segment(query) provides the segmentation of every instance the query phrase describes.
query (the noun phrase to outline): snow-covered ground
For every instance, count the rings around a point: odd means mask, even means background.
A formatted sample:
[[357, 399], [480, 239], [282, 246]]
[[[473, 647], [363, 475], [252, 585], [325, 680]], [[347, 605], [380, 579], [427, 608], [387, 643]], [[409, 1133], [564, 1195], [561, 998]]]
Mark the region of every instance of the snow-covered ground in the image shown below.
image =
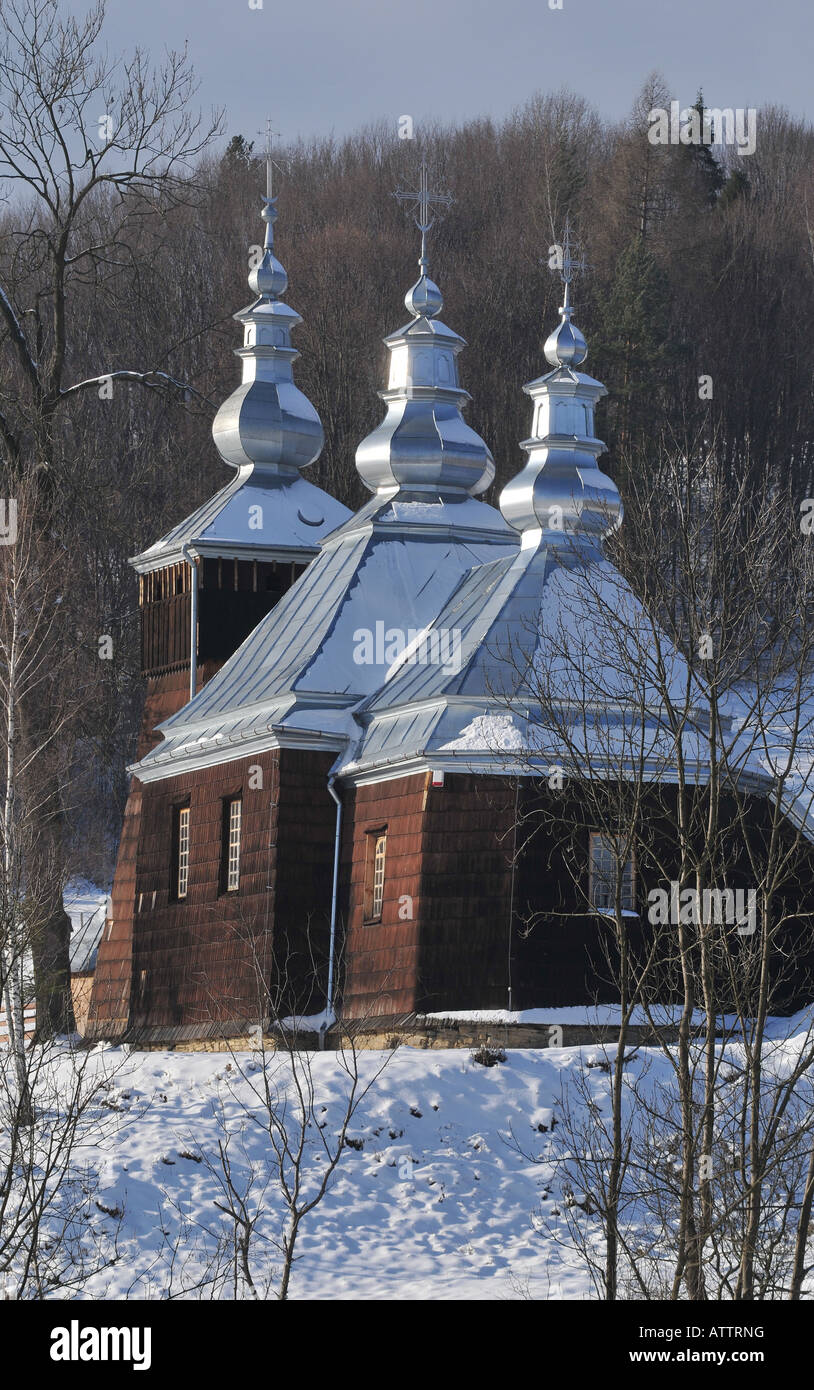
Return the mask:
[[[608, 1077], [601, 1047], [508, 1050], [504, 1063], [480, 1066], [467, 1050], [425, 1050], [402, 1046], [390, 1054], [368, 1051], [358, 1055], [361, 1084], [372, 1083], [352, 1121], [346, 1148], [326, 1197], [303, 1223], [289, 1295], [302, 1299], [575, 1299], [595, 1297], [577, 1256], [557, 1242], [563, 1193], [551, 1161], [564, 1094], [595, 1115], [608, 1115]], [[252, 1092], [264, 1076], [261, 1054], [138, 1052], [102, 1045], [85, 1054], [91, 1073], [104, 1080], [104, 1100], [96, 1110], [105, 1134], [75, 1155], [75, 1168], [97, 1174], [82, 1218], [93, 1244], [115, 1254], [115, 1263], [90, 1277], [81, 1296], [117, 1298], [212, 1297], [196, 1290], [219, 1233], [229, 1230], [229, 1220], [216, 1206], [225, 1196], [210, 1166], [227, 1133], [238, 1188], [253, 1171], [253, 1203], [263, 1187], [269, 1145]], [[340, 1126], [349, 1079], [340, 1054], [311, 1053], [317, 1122], [330, 1139]], [[280, 1266], [271, 1243], [279, 1234], [282, 1215], [278, 1189], [272, 1181], [264, 1199], [251, 1260], [256, 1281]], [[640, 1048], [631, 1053], [630, 1077], [669, 1081], [670, 1067], [659, 1051]], [[778, 1058], [793, 1056], [808, 1020], [776, 1021]], [[290, 1062], [282, 1053], [264, 1059], [279, 1084], [288, 1084]], [[318, 1135], [311, 1129], [307, 1183], [320, 1172]]]
[[[529, 1282], [538, 1296], [577, 1297], [588, 1292], [582, 1275], [567, 1269], [534, 1228], [546, 1175], [544, 1168], [520, 1156], [510, 1142], [512, 1129], [530, 1152], [542, 1155], [557, 1099], [564, 1071], [581, 1064], [582, 1049], [510, 1051], [506, 1063], [486, 1068], [473, 1062], [468, 1051], [429, 1051], [403, 1047], [393, 1053], [352, 1121], [348, 1136], [362, 1147], [346, 1149], [325, 1200], [305, 1221], [291, 1288], [291, 1297], [396, 1299], [514, 1297]], [[99, 1048], [93, 1059], [115, 1074], [109, 1094], [118, 1129], [107, 1152], [94, 1152], [102, 1176], [92, 1219], [99, 1225], [116, 1226], [96, 1205], [124, 1212], [117, 1265], [94, 1278], [86, 1292], [91, 1297], [160, 1297], [166, 1292], [169, 1255], [160, 1228], [177, 1233], [179, 1208], [194, 1224], [219, 1225], [214, 1202], [221, 1195], [207, 1166], [181, 1154], [215, 1153], [223, 1130], [217, 1116], [221, 1104], [227, 1124], [243, 1133], [249, 1158], [258, 1162], [268, 1140], [247, 1126], [240, 1102], [251, 1096], [228, 1054], [131, 1053]], [[312, 1057], [316, 1091], [328, 1125], [339, 1122], [349, 1079], [337, 1054], [325, 1053]], [[386, 1054], [371, 1051], [358, 1054], [363, 1083], [381, 1068]], [[238, 1060], [252, 1078], [259, 1063], [247, 1053]], [[192, 1283], [194, 1256], [185, 1270]]]

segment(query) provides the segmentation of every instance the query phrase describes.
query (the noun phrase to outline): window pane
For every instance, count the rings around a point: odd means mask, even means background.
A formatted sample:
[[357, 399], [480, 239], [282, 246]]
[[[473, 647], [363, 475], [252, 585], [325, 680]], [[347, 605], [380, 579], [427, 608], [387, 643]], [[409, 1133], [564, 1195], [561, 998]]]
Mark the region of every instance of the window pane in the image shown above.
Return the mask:
[[[590, 900], [593, 907], [602, 910], [614, 910], [618, 866], [618, 857], [621, 841], [614, 842], [611, 838], [600, 834], [592, 833], [590, 839]], [[622, 866], [621, 891], [621, 907], [623, 911], [635, 911], [634, 864], [632, 855]]]
[[229, 804], [228, 832], [227, 845], [227, 891], [235, 891], [239, 888], [242, 803], [241, 799], [234, 799]]
[[383, 900], [386, 846], [386, 833], [376, 836], [373, 867], [372, 902], [372, 916], [377, 917], [381, 916]]
[[179, 809], [178, 816], [178, 842], [177, 877], [177, 895], [179, 899], [186, 897], [188, 885], [189, 863], [189, 820], [190, 812], [188, 807]]
[[385, 874], [386, 842], [387, 838], [386, 830], [366, 832], [363, 912], [365, 922], [377, 921], [381, 918], [383, 905]]

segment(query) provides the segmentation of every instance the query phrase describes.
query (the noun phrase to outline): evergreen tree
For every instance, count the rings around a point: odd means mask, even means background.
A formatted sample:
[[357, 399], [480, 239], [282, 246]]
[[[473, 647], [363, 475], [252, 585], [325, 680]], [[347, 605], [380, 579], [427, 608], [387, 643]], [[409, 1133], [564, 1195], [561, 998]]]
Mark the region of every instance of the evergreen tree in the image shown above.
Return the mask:
[[652, 428], [653, 408], [666, 367], [681, 351], [670, 339], [670, 291], [667, 278], [644, 239], [637, 235], [625, 248], [619, 258], [607, 296], [599, 306], [595, 356], [600, 376], [607, 381], [616, 414], [615, 441], [623, 451], [629, 450], [641, 428], [649, 421]]
[[722, 189], [716, 207], [723, 209], [732, 205], [741, 199], [749, 196], [751, 189], [750, 181], [740, 168], [735, 168], [731, 173]]
[[713, 152], [713, 144], [712, 131], [705, 125], [704, 114], [705, 110], [703, 93], [699, 90], [693, 109], [698, 113], [701, 142], [678, 146], [684, 159], [688, 162], [695, 175], [703, 201], [711, 206], [717, 201], [725, 181], [725, 176]]
[[224, 170], [229, 172], [240, 171], [245, 171], [251, 168], [254, 162], [253, 154], [254, 142], [248, 142], [242, 134], [236, 134], [231, 138], [221, 159], [221, 165]]

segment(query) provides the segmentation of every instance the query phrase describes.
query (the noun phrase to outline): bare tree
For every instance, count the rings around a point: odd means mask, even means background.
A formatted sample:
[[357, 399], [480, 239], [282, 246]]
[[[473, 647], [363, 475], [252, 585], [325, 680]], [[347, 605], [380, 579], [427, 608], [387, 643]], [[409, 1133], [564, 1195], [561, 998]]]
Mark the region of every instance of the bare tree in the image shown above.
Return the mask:
[[[63, 731], [81, 699], [81, 692], [72, 686], [70, 654], [66, 655], [59, 683], [54, 680], [53, 661], [63, 630], [59, 561], [42, 542], [35, 517], [34, 483], [27, 483], [7, 505], [14, 520], [14, 533], [0, 549], [0, 902], [0, 986], [5, 994], [10, 1039], [17, 1070], [21, 1114], [30, 1116], [25, 1049], [25, 969], [33, 961], [39, 998], [45, 1006], [70, 972], [66, 952], [49, 939], [54, 897], [62, 897], [62, 864], [51, 854], [51, 786], [56, 776], [63, 781], [63, 796], [69, 796], [59, 744]], [[45, 705], [48, 719], [32, 719], [32, 711]]]
[[[230, 1005], [236, 1033], [227, 1045], [228, 1062], [223, 1077], [225, 1089], [212, 1105], [219, 1134], [214, 1152], [188, 1138], [188, 1147], [207, 1169], [218, 1193], [214, 1206], [227, 1219], [225, 1229], [190, 1222], [179, 1209], [181, 1224], [178, 1242], [198, 1250], [192, 1276], [183, 1267], [177, 1286], [169, 1296], [186, 1295], [194, 1288], [220, 1299], [229, 1290], [234, 1298], [288, 1300], [302, 1229], [326, 1196], [351, 1143], [353, 1118], [391, 1059], [390, 1050], [363, 1069], [354, 1036], [365, 1020], [348, 1025], [326, 1019], [321, 976], [311, 951], [311, 970], [304, 975], [299, 951], [296, 970], [289, 949], [273, 950], [261, 930], [242, 922], [233, 931], [242, 943], [251, 984], [242, 990], [242, 1014]], [[325, 1078], [332, 1058], [340, 1078], [339, 1099], [323, 1104]], [[222, 999], [213, 993], [214, 1017], [221, 1018]]]
[[[2, 0], [3, 39], [0, 51], [0, 185], [10, 204], [0, 259], [0, 357], [4, 367], [4, 385], [0, 394], [0, 445], [14, 496], [18, 480], [35, 478], [42, 503], [40, 522], [55, 548], [65, 541], [55, 465], [64, 452], [69, 406], [91, 392], [110, 392], [115, 381], [176, 390], [178, 385], [164, 372], [115, 363], [98, 363], [97, 374], [76, 379], [75, 368], [83, 321], [83, 290], [110, 286], [117, 273], [133, 262], [133, 240], [127, 224], [149, 209], [164, 210], [191, 194], [191, 169], [219, 128], [219, 117], [204, 122], [189, 106], [196, 87], [186, 55], [169, 53], [162, 68], [154, 69], [140, 50], [124, 62], [109, 59], [99, 47], [105, 11], [101, 0], [81, 20], [63, 12], [57, 0]], [[65, 964], [69, 928], [59, 895], [53, 894], [50, 931], [54, 956], [62, 955], [61, 978], [41, 1001], [40, 1017], [56, 1028], [70, 1011]], [[51, 833], [38, 838], [49, 865], [64, 861], [64, 834], [58, 782], [43, 799], [43, 821]], [[45, 705], [26, 709], [27, 723], [38, 726], [41, 742], [54, 739]], [[39, 976], [47, 974], [49, 962], [40, 963]]]
[[88, 1279], [109, 1266], [116, 1258], [116, 1239], [123, 1212], [116, 1212], [101, 1225], [96, 1197], [100, 1180], [92, 1155], [113, 1140], [118, 1120], [105, 1103], [117, 1066], [74, 1047], [62, 1038], [28, 1046], [24, 1053], [24, 1094], [30, 1098], [29, 1114], [22, 1109], [19, 1074], [8, 1065], [0, 1047], [0, 1297], [38, 1300], [82, 1294]]
[[98, 49], [106, 10], [101, 0], [81, 20], [62, 13], [57, 0], [2, 0], [4, 36], [0, 59], [0, 180], [14, 200], [18, 226], [10, 232], [5, 285], [0, 285], [0, 316], [5, 326], [4, 355], [16, 367], [14, 397], [7, 393], [0, 414], [0, 437], [8, 462], [17, 466], [48, 465], [51, 434], [59, 408], [81, 393], [115, 379], [155, 386], [168, 379], [163, 374], [104, 364], [103, 376], [71, 381], [74, 329], [72, 290], [129, 258], [128, 217], [144, 203], [188, 197], [191, 168], [221, 126], [217, 116], [206, 122], [190, 108], [196, 84], [185, 54], [169, 53], [162, 68], [154, 70], [141, 50], [123, 62], [107, 59]]

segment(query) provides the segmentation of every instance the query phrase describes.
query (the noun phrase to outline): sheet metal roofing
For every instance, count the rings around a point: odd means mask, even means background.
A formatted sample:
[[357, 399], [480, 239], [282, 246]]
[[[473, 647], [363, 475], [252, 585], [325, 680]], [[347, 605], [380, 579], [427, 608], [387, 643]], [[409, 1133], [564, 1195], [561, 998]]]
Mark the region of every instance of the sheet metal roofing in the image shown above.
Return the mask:
[[[257, 738], [343, 737], [352, 729], [345, 712], [380, 686], [391, 664], [379, 639], [383, 633], [420, 631], [429, 626], [467, 571], [497, 554], [517, 554], [517, 540], [496, 512], [471, 498], [476, 514], [442, 502], [425, 503], [418, 526], [395, 515], [388, 500], [383, 518], [380, 505], [359, 515], [330, 539], [293, 586], [221, 669], [185, 707], [160, 727], [164, 740], [134, 769], [141, 778], [181, 760], [213, 759], [216, 747], [228, 742], [256, 742]], [[371, 634], [372, 660], [366, 660], [361, 635]], [[460, 535], [456, 517], [465, 516]]]
[[[406, 759], [457, 751], [489, 757], [519, 749], [556, 752], [539, 716], [542, 705], [601, 711], [603, 722], [615, 710], [621, 731], [631, 718], [655, 720], [663, 700], [655, 658], [666, 659], [667, 684], [673, 699], [682, 700], [690, 678], [685, 661], [659, 634], [624, 579], [595, 547], [533, 547], [485, 563], [465, 576], [415, 650], [406, 652], [387, 680], [353, 712], [361, 730], [342, 758], [342, 769], [356, 773], [399, 754]], [[454, 634], [454, 639], [432, 645], [433, 632]], [[643, 661], [649, 643], [655, 656], [651, 672]]]
[[110, 907], [110, 898], [108, 894], [81, 880], [68, 884], [63, 897], [63, 904], [71, 923], [71, 933], [69, 946], [70, 968], [73, 974], [91, 973], [95, 969], [97, 953]]
[[255, 559], [278, 557], [307, 560], [316, 554], [321, 541], [347, 521], [353, 515], [348, 508], [298, 474], [255, 473], [251, 467], [241, 468], [230, 482], [154, 544], [130, 561], [139, 572], [147, 572], [181, 560], [185, 545], [201, 555], [238, 556], [243, 552]]

